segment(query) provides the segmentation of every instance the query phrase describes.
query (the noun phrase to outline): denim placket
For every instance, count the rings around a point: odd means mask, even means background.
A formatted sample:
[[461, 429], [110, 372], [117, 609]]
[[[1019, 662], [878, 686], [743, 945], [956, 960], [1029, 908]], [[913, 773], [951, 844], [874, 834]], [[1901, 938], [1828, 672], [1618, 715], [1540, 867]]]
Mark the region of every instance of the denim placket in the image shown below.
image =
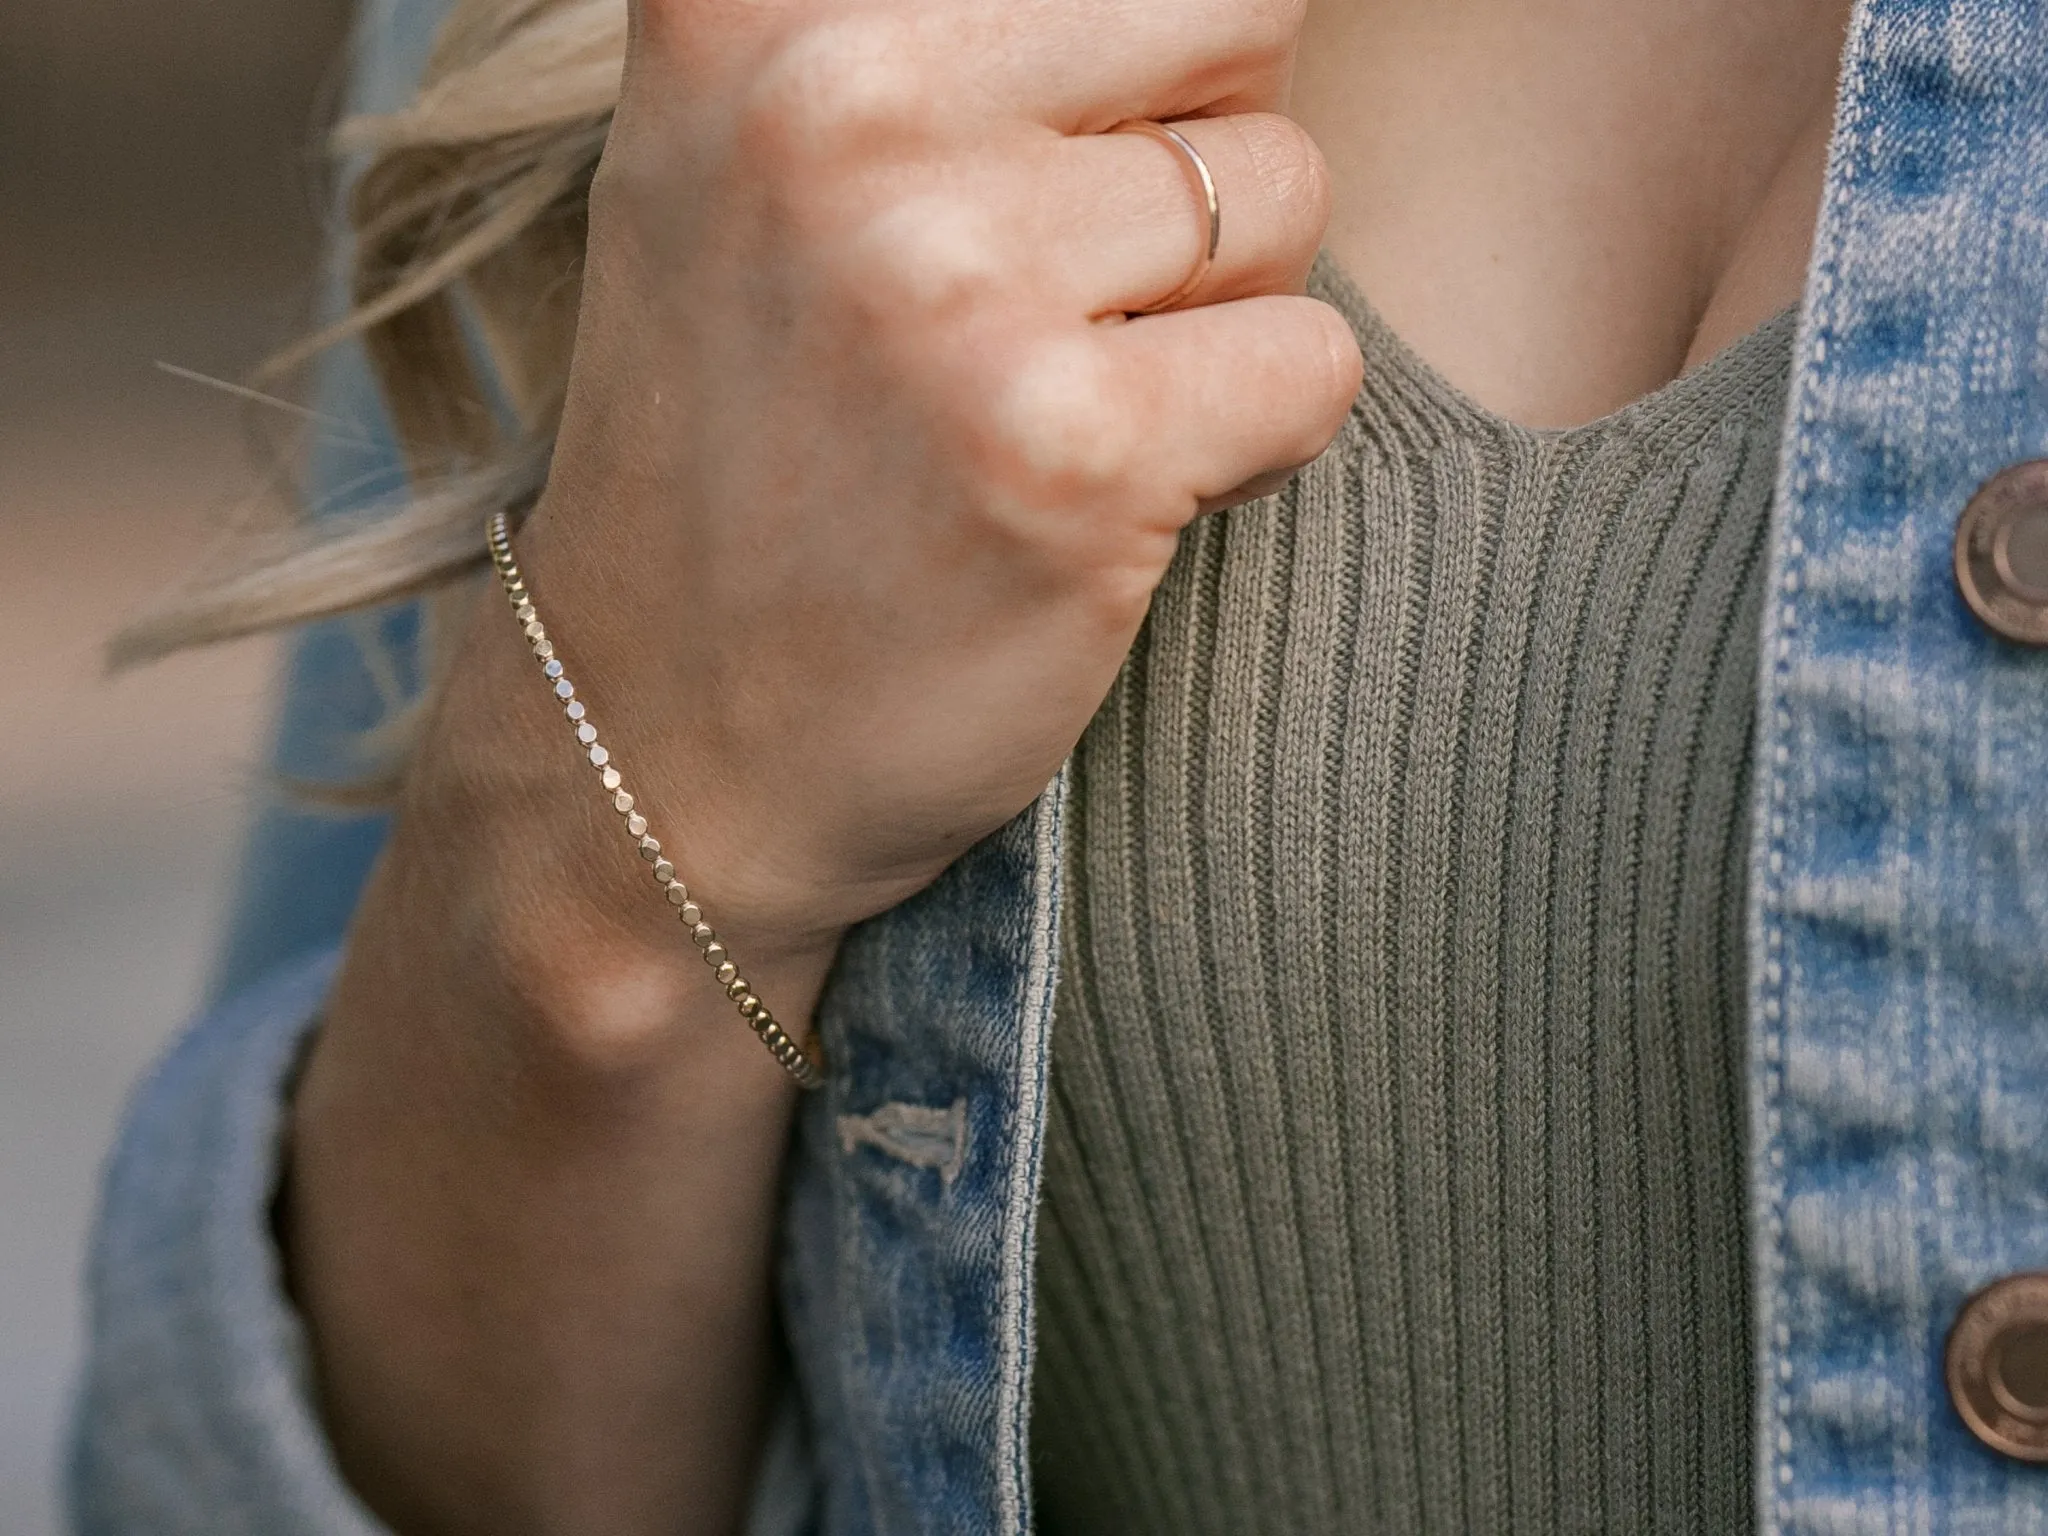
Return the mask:
[[2048, 1470], [2000, 1459], [1973, 1440], [1947, 1406], [1939, 1366], [1946, 1327], [1971, 1289], [2009, 1270], [2048, 1268], [2048, 656], [1996, 641], [1964, 609], [1949, 571], [1955, 520], [1978, 483], [2010, 462], [2048, 455], [2048, 13], [2037, 0], [1866, 0], [1854, 17], [1790, 407], [1763, 655], [1753, 913], [1752, 1142], [1759, 1380], [1758, 1499], [1763, 1532], [2048, 1532]]
[[832, 1078], [807, 1104], [792, 1165], [784, 1310], [816, 1448], [823, 1528], [834, 1536], [894, 1533], [1022, 1532], [1029, 1527], [1028, 1434], [1032, 1286], [1048, 1048], [1055, 978], [1063, 777], [1025, 815], [962, 859], [931, 889], [851, 934], [819, 1014]]

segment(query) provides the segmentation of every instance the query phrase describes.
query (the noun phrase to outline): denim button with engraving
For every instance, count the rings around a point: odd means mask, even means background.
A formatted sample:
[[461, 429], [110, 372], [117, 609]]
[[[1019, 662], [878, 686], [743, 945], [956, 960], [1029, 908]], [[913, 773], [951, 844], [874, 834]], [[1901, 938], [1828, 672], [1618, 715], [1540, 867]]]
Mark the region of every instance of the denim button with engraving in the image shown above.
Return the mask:
[[1956, 581], [1967, 604], [1983, 623], [2002, 638], [2023, 645], [2048, 647], [2048, 459], [2012, 465], [1987, 481], [1969, 501], [1958, 524], [1954, 552]]
[[2010, 1275], [1975, 1293], [1961, 1308], [1950, 1334], [1946, 1352], [1946, 1383], [1954, 1406], [1972, 1433], [1985, 1445], [2017, 1460], [2048, 1464], [2048, 1272]]

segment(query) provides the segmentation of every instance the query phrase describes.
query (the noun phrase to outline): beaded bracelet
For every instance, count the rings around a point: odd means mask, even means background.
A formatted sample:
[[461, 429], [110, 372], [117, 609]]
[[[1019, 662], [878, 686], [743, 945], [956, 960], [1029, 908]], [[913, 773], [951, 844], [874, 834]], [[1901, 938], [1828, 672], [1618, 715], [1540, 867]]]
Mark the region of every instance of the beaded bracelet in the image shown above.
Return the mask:
[[655, 839], [607, 748], [603, 746], [542, 624], [512, 553], [508, 517], [500, 510], [487, 523], [487, 539], [494, 566], [532, 652], [559, 701], [579, 743], [642, 858], [652, 866], [653, 877], [740, 1014], [791, 1078], [806, 1090], [821, 1086], [826, 1067], [814, 1044], [800, 1044], [787, 1033], [741, 975]]

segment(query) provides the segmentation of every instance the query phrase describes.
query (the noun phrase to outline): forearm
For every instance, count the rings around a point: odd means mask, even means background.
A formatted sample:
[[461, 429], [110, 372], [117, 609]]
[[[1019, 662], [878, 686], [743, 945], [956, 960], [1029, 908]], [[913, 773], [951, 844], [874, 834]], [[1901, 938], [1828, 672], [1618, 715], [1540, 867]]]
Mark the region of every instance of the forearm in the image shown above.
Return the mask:
[[[501, 613], [468, 640], [449, 706], [444, 707], [365, 905], [295, 1105], [287, 1214], [292, 1282], [315, 1339], [322, 1403], [343, 1468], [376, 1510], [406, 1536], [471, 1531], [725, 1531], [735, 1527], [752, 1473], [772, 1363], [771, 1261], [777, 1185], [794, 1091], [734, 1013], [611, 826]], [[757, 934], [748, 971], [786, 1020], [807, 1019], [831, 952], [816, 936], [784, 952]]]

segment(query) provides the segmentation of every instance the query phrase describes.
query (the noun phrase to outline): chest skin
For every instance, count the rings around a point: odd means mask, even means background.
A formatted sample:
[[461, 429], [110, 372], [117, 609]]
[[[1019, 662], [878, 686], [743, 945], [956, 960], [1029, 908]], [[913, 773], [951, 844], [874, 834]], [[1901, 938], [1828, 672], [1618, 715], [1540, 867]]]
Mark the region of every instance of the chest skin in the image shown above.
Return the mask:
[[1478, 403], [1529, 427], [1567, 427], [1591, 421], [1653, 391], [1799, 299], [1810, 250], [1849, 6], [1841, 0], [1310, 0], [1290, 109], [1322, 147], [1333, 177], [1334, 213], [1326, 244], [1400, 336]]

